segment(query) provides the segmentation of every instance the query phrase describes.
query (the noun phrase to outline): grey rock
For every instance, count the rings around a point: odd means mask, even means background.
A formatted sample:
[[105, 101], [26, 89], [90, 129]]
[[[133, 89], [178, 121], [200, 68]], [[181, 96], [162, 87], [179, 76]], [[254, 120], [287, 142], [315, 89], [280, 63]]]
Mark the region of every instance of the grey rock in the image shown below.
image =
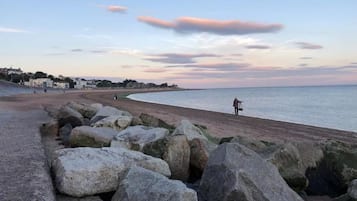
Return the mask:
[[72, 131], [69, 139], [71, 147], [101, 147], [110, 146], [111, 141], [118, 132], [116, 130], [109, 128], [95, 128], [87, 126], [81, 126], [73, 129]]
[[173, 135], [186, 135], [189, 142], [192, 140], [197, 138], [207, 140], [207, 139], [203, 133], [201, 129], [192, 124], [189, 120], [182, 120], [178, 126], [176, 128], [172, 134]]
[[172, 174], [171, 179], [177, 179], [183, 181], [187, 180], [189, 176], [190, 152], [190, 147], [186, 135], [175, 135], [173, 136], [168, 136], [162, 139], [146, 144], [143, 149], [143, 153], [159, 158], [161, 158], [168, 163]]
[[142, 126], [132, 126], [134, 127], [129, 127], [122, 131], [117, 134], [111, 144], [111, 147], [123, 147], [134, 150], [141, 151], [146, 144], [154, 142], [165, 137], [169, 134], [168, 130], [164, 128], [157, 128]]
[[72, 127], [70, 123], [67, 123], [67, 124], [60, 128], [59, 131], [59, 135], [64, 145], [64, 146], [69, 147], [70, 145], [70, 136], [72, 129]]
[[66, 105], [80, 113], [82, 116], [89, 119], [93, 117], [97, 112], [98, 111], [97, 108], [90, 106], [92, 105], [84, 104], [75, 102], [71, 101], [73, 102], [70, 102]]
[[75, 197], [80, 197], [114, 191], [116, 190], [119, 184], [119, 174], [124, 171], [130, 166], [135, 165], [157, 172], [166, 176], [171, 176], [170, 170], [166, 162], [160, 159], [151, 157], [139, 152], [129, 150], [121, 148], [107, 148], [69, 148], [56, 151], [55, 159], [52, 162], [52, 168], [54, 172], [56, 185], [59, 192]]
[[102, 199], [98, 196], [91, 196], [80, 198], [71, 197], [64, 195], [57, 195], [56, 198], [57, 201], [102, 201]]
[[199, 138], [195, 138], [189, 142], [190, 148], [190, 164], [193, 168], [194, 167], [201, 172], [203, 172], [204, 168], [205, 168], [210, 154], [213, 150], [217, 148], [217, 145], [210, 142], [204, 139]]
[[323, 156], [322, 149], [314, 143], [305, 142], [278, 144], [277, 143], [264, 141], [251, 138], [243, 137], [238, 136], [233, 138], [231, 142], [236, 142], [243, 145], [259, 154], [263, 158], [267, 161], [275, 165], [278, 169], [281, 175], [293, 190], [300, 192], [306, 189], [309, 183], [308, 179], [305, 175], [306, 170], [309, 168], [315, 168]]
[[143, 123], [141, 119], [137, 117], [133, 117], [131, 124], [131, 126], [143, 125]]
[[71, 124], [72, 127], [75, 127], [83, 125], [84, 123], [83, 117], [80, 113], [73, 109], [67, 106], [64, 106], [60, 108], [57, 118], [59, 123], [59, 127], [61, 127], [67, 124], [67, 123]]
[[91, 123], [92, 124], [93, 124], [98, 121], [107, 117], [114, 115], [127, 116], [132, 117], [132, 116], [129, 112], [125, 111], [119, 110], [116, 108], [109, 106], [105, 106], [101, 108], [100, 108], [95, 115], [95, 116], [92, 117], [90, 121]]
[[174, 180], [170, 180], [162, 175], [155, 172], [138, 167], [134, 166], [127, 170], [125, 174], [121, 177], [121, 181], [117, 190], [112, 199], [112, 201], [148, 201], [146, 200], [155, 201], [197, 201], [197, 196], [196, 192], [192, 190], [187, 188], [181, 181]]
[[40, 129], [42, 135], [53, 136], [58, 136], [59, 134], [59, 125], [57, 120], [52, 119], [52, 120], [42, 125]]
[[207, 201], [226, 201], [230, 200], [253, 201], [303, 201], [285, 182], [274, 165], [266, 161], [253, 151], [237, 143], [224, 143], [212, 152], [209, 159], [203, 174], [199, 190], [200, 200]]
[[190, 147], [190, 164], [194, 167], [201, 172], [203, 172], [204, 167], [205, 167], [209, 157], [210, 152], [214, 150], [214, 149], [218, 146], [214, 144], [208, 141], [208, 140], [201, 129], [192, 124], [189, 120], [182, 120], [178, 126], [176, 128], [172, 134], [173, 135], [184, 135], [187, 137]]
[[94, 127], [108, 127], [114, 129], [118, 131], [124, 130], [126, 128], [131, 124], [132, 118], [131, 116], [113, 115], [111, 116], [110, 116], [100, 120], [93, 124]]
[[103, 105], [100, 103], [94, 103], [89, 105], [94, 108], [98, 111], [99, 111], [99, 109], [103, 108]]
[[347, 192], [349, 196], [353, 199], [357, 200], [357, 179], [354, 179], [350, 184]]
[[143, 113], [138, 117], [142, 120], [143, 124], [143, 125], [151, 127], [160, 127], [168, 129], [170, 131], [174, 130], [175, 128], [174, 126], [170, 125], [164, 121], [160, 119], [148, 114]]

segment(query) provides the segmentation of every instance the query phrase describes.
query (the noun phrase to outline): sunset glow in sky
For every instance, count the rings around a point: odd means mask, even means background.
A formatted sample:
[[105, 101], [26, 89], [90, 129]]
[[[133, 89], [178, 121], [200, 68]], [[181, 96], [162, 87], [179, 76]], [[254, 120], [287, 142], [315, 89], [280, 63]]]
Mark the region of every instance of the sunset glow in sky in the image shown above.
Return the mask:
[[188, 0], [153, 1], [139, 0], [63, 0], [59, 1], [29, 0], [24, 1], [0, 0], [0, 67], [19, 67], [28, 72], [42, 71], [55, 75], [107, 78], [117, 81], [127, 78], [145, 82], [177, 84], [182, 87], [197, 88], [310, 85], [357, 84], [357, 1], [353, 0], [332, 1], [320, 0], [311, 1], [307, 0], [275, 1], [250, 0], [245, 1], [231, 0], [226, 1]]

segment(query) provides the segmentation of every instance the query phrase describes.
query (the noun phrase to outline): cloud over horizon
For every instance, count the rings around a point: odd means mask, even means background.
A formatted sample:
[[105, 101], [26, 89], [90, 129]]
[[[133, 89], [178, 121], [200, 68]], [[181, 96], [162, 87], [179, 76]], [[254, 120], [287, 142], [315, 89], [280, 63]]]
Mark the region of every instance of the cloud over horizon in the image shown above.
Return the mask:
[[108, 5], [110, 6], [106, 6], [107, 11], [115, 13], [125, 13], [128, 9], [129, 8], [121, 6], [115, 5]]
[[241, 35], [257, 33], [273, 33], [279, 31], [284, 27], [280, 24], [269, 24], [250, 22], [245, 22], [237, 20], [219, 20], [209, 19], [190, 17], [180, 17], [171, 22], [159, 19], [149, 16], [138, 16], [138, 21], [145, 23], [154, 27], [173, 30], [178, 33], [184, 34], [191, 33], [202, 33], [202, 32], [220, 35]]
[[250, 49], [270, 49], [271, 47], [267, 45], [248, 45], [246, 46], [245, 47], [245, 48]]
[[167, 54], [164, 54], [148, 55], [155, 58], [147, 58], [144, 60], [149, 60], [149, 61], [162, 63], [175, 64], [180, 64], [197, 63], [193, 60], [196, 58], [207, 57], [221, 57], [220, 55], [214, 54], [203, 54], [205, 53], [199, 54], [185, 54], [169, 53], [165, 53]]
[[295, 43], [299, 48], [304, 49], [313, 49], [311, 50], [316, 49], [322, 49], [323, 47], [323, 46], [316, 44], [305, 42], [295, 42]]
[[0, 26], [0, 33], [28, 33], [28, 31], [20, 29], [15, 28], [5, 27]]

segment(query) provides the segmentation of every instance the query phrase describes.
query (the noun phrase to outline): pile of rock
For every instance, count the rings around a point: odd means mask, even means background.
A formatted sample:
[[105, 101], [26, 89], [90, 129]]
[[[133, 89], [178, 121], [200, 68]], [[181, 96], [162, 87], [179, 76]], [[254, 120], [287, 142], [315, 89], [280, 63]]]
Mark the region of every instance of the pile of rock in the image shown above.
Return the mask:
[[[83, 104], [70, 102], [59, 109], [56, 113], [56, 119], [44, 125], [42, 129], [43, 133], [48, 134], [59, 135], [66, 148], [55, 151], [51, 166], [53, 172], [56, 189], [62, 194], [73, 197], [79, 197], [88, 199], [104, 193], [112, 193], [107, 200], [118, 201], [164, 200], [191, 201], [197, 200], [208, 201], [225, 200], [262, 201], [299, 201], [303, 199], [295, 192], [302, 193], [331, 195], [317, 188], [314, 182], [328, 181], [328, 179], [315, 176], [320, 174], [329, 167], [337, 177], [338, 183], [342, 185], [340, 189], [332, 187], [336, 192], [333, 196], [341, 195], [346, 192], [349, 184], [357, 175], [356, 152], [352, 148], [335, 142], [317, 143], [292, 143], [280, 144], [239, 137], [223, 139], [221, 146], [208, 140], [204, 131], [187, 120], [182, 120], [177, 127], [168, 124], [164, 121], [147, 114], [142, 114], [138, 117], [134, 117], [128, 112], [99, 104]], [[349, 193], [344, 196], [350, 198], [353, 193]]]

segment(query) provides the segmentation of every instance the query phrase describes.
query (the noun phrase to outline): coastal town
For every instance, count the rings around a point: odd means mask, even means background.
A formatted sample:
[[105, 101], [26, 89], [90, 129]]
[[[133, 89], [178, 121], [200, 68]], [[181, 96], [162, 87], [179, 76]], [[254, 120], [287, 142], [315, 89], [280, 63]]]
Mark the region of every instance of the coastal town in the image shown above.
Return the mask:
[[29, 73], [24, 72], [21, 68], [15, 68], [11, 67], [7, 68], [0, 68], [0, 79], [12, 82], [21, 85], [33, 88], [41, 88], [48, 89], [46, 88], [61, 89], [83, 89], [106, 88], [175, 88], [179, 87], [175, 84], [170, 85], [166, 83], [159, 84], [151, 83], [147, 83], [139, 82], [135, 80], [127, 79], [123, 80], [123, 82], [113, 82], [109, 80], [87, 79], [79, 77], [68, 77], [61, 75], [57, 77], [40, 71], [33, 73], [29, 72]]

